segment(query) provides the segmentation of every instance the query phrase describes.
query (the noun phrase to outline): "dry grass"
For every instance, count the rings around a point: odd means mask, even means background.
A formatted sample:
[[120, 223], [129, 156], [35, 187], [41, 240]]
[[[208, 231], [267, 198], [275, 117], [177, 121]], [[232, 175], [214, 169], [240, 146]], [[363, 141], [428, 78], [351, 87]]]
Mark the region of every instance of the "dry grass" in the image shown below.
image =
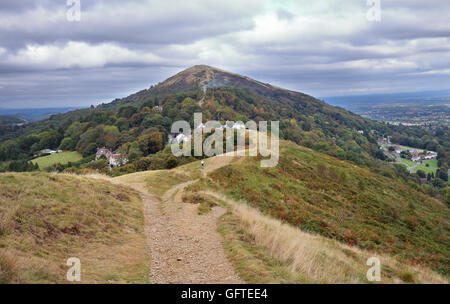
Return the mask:
[[287, 142], [280, 142], [281, 154], [279, 165], [274, 168], [261, 168], [258, 158], [246, 158], [238, 163], [227, 166], [208, 174], [209, 178], [191, 187], [197, 189], [212, 189], [222, 192], [236, 200], [243, 200], [263, 213], [282, 220], [306, 232], [311, 232], [362, 249], [390, 255], [403, 263], [426, 266], [448, 277], [450, 267], [448, 262], [450, 234], [448, 229], [450, 212], [446, 205], [395, 180], [374, 173], [339, 160]]
[[[374, 256], [380, 258], [382, 269], [382, 283], [401, 283], [406, 282], [429, 283], [449, 283], [446, 279], [430, 270], [401, 264], [390, 257], [348, 246], [320, 236], [304, 232], [279, 220], [265, 216], [257, 210], [242, 202], [236, 202], [213, 192], [206, 192], [207, 194], [225, 202], [229, 205], [231, 214], [239, 221], [236, 231], [244, 231], [244, 246], [249, 246], [260, 250], [256, 255], [260, 259], [266, 259], [265, 265], [272, 264], [273, 267], [261, 267], [261, 263], [250, 259], [240, 260], [241, 265], [236, 265], [242, 277], [250, 279], [250, 283], [270, 282], [275, 283], [367, 283], [366, 274], [369, 267], [365, 264], [368, 258]], [[235, 261], [240, 258], [236, 256], [237, 248], [230, 248], [232, 257]], [[260, 276], [250, 276], [254, 272], [259, 272]], [[269, 275], [271, 268], [278, 268]], [[272, 277], [264, 279], [264, 274]], [[249, 266], [243, 268], [243, 264]], [[258, 267], [252, 269], [252, 265]]]
[[0, 284], [5, 284], [16, 283], [20, 282], [18, 265], [17, 264], [17, 259], [14, 254], [10, 251], [0, 251]]
[[132, 189], [113, 184], [105, 180], [67, 174], [27, 173], [0, 174], [0, 182], [2, 186], [0, 190], [0, 277], [2, 282], [11, 283], [66, 283], [66, 273], [68, 269], [65, 261], [70, 257], [78, 257], [81, 261], [81, 283], [124, 283], [128, 282], [143, 283], [148, 281], [148, 260], [145, 237], [143, 233], [144, 224], [142, 203], [139, 194]]

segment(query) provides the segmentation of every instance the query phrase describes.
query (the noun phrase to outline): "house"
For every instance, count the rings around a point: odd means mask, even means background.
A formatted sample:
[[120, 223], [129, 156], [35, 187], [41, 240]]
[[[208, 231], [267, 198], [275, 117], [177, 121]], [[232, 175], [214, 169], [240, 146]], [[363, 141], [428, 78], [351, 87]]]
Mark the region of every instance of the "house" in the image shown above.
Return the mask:
[[49, 149], [44, 149], [40, 151], [42, 154], [53, 154], [57, 153], [57, 151]]
[[163, 106], [154, 106], [153, 109], [156, 113], [157, 112], [161, 113], [163, 110]]
[[101, 156], [105, 156], [105, 157], [108, 161], [108, 163], [112, 153], [110, 150], [103, 147], [104, 148], [101, 148], [97, 149], [95, 160], [101, 159], [100, 158]]
[[399, 146], [394, 146], [395, 152], [395, 153], [399, 154], [404, 150]]
[[121, 153], [112, 153], [109, 160], [109, 163], [111, 167], [119, 167], [127, 163], [128, 163], [128, 159], [122, 157]]
[[384, 149], [383, 153], [385, 156], [392, 160], [395, 160], [395, 158], [392, 154], [385, 150]]
[[412, 161], [417, 162], [421, 160], [421, 157], [419, 156], [413, 156], [411, 159]]
[[428, 152], [427, 154], [423, 155], [422, 154], [422, 159], [426, 160], [430, 160], [438, 158], [437, 157], [437, 153], [435, 152]]
[[103, 148], [99, 148], [96, 153], [95, 160], [101, 159], [100, 158], [104, 155], [110, 167], [119, 167], [127, 163], [128, 163], [128, 159], [125, 157], [120, 153], [115, 153], [108, 149], [104, 147]]

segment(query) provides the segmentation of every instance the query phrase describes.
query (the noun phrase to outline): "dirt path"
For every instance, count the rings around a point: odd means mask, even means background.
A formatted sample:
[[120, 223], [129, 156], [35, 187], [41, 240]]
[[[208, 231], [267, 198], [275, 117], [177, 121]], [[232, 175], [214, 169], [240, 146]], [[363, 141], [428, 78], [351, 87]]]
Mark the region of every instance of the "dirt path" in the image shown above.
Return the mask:
[[[227, 211], [223, 208], [215, 207], [208, 213], [204, 215], [197, 215], [197, 205], [182, 203], [182, 197], [183, 189], [198, 180], [191, 180], [173, 187], [164, 194], [161, 201], [146, 191], [145, 184], [135, 183], [129, 185], [141, 192], [145, 211], [145, 232], [147, 237], [151, 258], [150, 283], [244, 283], [235, 272], [233, 267], [226, 257], [222, 244], [223, 238], [217, 231], [217, 219]], [[207, 166], [203, 171], [203, 177], [209, 172], [229, 163], [231, 159], [224, 157], [215, 160], [210, 159]]]

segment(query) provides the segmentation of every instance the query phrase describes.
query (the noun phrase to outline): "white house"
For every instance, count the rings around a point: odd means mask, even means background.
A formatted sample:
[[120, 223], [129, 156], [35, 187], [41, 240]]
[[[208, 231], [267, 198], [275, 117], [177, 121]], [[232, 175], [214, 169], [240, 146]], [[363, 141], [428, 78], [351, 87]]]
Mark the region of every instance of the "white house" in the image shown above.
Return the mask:
[[414, 156], [410, 159], [415, 162], [422, 160], [421, 159], [421, 157], [419, 156]]
[[58, 153], [57, 151], [49, 149], [44, 149], [40, 151], [42, 154], [53, 154]]
[[128, 161], [129, 160], [123, 157], [122, 157], [121, 153], [112, 153], [109, 160], [109, 163], [111, 167], [118, 167], [127, 163]]
[[105, 156], [107, 161], [111, 168], [112, 167], [118, 167], [128, 163], [128, 159], [125, 157], [120, 153], [115, 153], [110, 150], [103, 147], [104, 148], [99, 148], [96, 153], [95, 160], [99, 160], [101, 156]]
[[425, 160], [429, 160], [436, 159], [437, 157], [437, 153], [433, 152], [429, 152], [428, 154], [424, 155], [423, 154], [423, 159]]

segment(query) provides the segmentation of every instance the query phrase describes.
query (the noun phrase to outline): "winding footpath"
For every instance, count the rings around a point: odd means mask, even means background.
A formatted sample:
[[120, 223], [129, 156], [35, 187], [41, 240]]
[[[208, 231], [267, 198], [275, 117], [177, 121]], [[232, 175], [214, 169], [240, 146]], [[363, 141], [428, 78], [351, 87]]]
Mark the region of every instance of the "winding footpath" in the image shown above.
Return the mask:
[[[217, 231], [217, 219], [227, 211], [221, 207], [214, 207], [209, 213], [202, 215], [197, 214], [197, 205], [183, 203], [181, 199], [184, 188], [198, 180], [191, 180], [173, 187], [166, 192], [160, 200], [147, 191], [144, 183], [127, 184], [140, 192], [144, 203], [145, 225], [145, 232], [151, 257], [150, 276], [150, 283], [190, 283], [194, 284], [209, 283], [244, 283], [235, 272], [233, 267], [226, 257], [222, 244], [223, 238]], [[222, 159], [210, 160], [210, 165], [204, 171], [203, 175], [230, 162]]]

